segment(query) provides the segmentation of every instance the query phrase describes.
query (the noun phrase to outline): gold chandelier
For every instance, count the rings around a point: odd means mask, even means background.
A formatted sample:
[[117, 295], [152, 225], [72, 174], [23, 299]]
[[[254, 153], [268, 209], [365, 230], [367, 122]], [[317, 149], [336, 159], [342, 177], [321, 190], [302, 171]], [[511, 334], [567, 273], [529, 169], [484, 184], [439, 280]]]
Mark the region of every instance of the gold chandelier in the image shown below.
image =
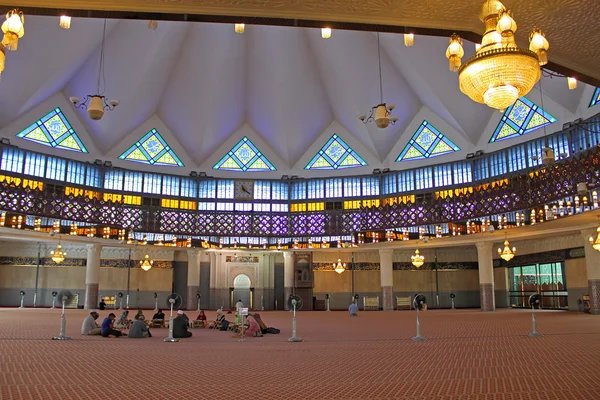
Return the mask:
[[6, 50], [12, 51], [16, 51], [18, 48], [18, 40], [24, 36], [24, 13], [17, 9], [13, 9], [6, 14], [6, 21], [2, 24], [1, 28], [4, 35], [2, 40], [2, 44], [6, 47]]
[[346, 263], [342, 263], [341, 260], [341, 258], [338, 258], [337, 263], [338, 264], [334, 263], [333, 265], [334, 267], [334, 271], [338, 273], [339, 274], [343, 273], [346, 269]]
[[516, 248], [514, 246], [512, 249], [508, 247], [510, 243], [509, 243], [508, 239], [505, 239], [504, 244], [504, 249], [498, 248], [498, 252], [501, 258], [508, 262], [509, 261], [514, 258], [516, 252]]
[[148, 271], [152, 268], [154, 261], [149, 258], [149, 255], [145, 255], [145, 257], [143, 261], [140, 261], [140, 266], [143, 270], [147, 272]]
[[597, 231], [597, 235], [595, 241], [593, 237], [590, 237], [589, 240], [592, 246], [595, 250], [600, 251], [600, 225], [599, 225], [596, 231]]
[[52, 257], [51, 258], [56, 264], [60, 264], [66, 258], [67, 254], [67, 253], [62, 251], [62, 247], [60, 243], [61, 242], [59, 242], [55, 251], [51, 251], [50, 253]]
[[545, 65], [548, 61], [546, 53], [550, 45], [539, 28], [534, 28], [529, 37], [530, 45], [529, 49], [519, 48], [516, 43], [514, 35], [518, 27], [511, 14], [499, 0], [487, 0], [483, 4], [480, 19], [485, 25], [485, 30], [480, 47], [476, 50], [476, 54], [461, 65], [461, 59], [464, 53], [460, 39], [457, 34], [451, 37], [446, 55], [450, 63], [450, 70], [458, 72], [460, 90], [474, 101], [503, 111], [519, 98], [527, 94], [539, 80], [541, 76], [540, 66]]
[[412, 257], [411, 255], [411, 261], [413, 265], [417, 268], [420, 268], [424, 263], [424, 256], [420, 254], [418, 247], [415, 251], [415, 253]]

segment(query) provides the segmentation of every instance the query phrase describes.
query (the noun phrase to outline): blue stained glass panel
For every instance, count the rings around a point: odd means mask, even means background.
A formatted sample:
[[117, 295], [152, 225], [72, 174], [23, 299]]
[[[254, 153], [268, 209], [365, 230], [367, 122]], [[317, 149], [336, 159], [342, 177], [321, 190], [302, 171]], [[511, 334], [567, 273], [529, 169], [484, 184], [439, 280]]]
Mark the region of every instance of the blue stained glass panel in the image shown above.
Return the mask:
[[213, 169], [235, 171], [244, 172], [248, 171], [252, 172], [267, 171], [273, 171], [277, 170], [274, 166], [250, 140], [245, 135], [235, 146], [222, 157], [220, 161], [213, 166]]
[[335, 133], [317, 153], [306, 166], [305, 169], [309, 170], [313, 169], [326, 170], [331, 170], [366, 166], [367, 164], [359, 155], [336, 134]]
[[72, 127], [67, 119], [59, 108], [56, 108], [24, 130], [17, 134], [17, 137], [27, 140], [35, 142], [42, 145], [64, 150], [87, 153], [88, 151], [77, 134]]
[[416, 131], [396, 160], [396, 162], [412, 160], [424, 159], [451, 153], [461, 149], [432, 125], [425, 120]]
[[590, 107], [600, 103], [600, 88], [596, 88], [595, 90], [589, 106]]
[[490, 143], [518, 137], [529, 133], [557, 121], [554, 117], [523, 96], [505, 110], [501, 119], [490, 140]]
[[175, 166], [184, 167], [183, 163], [156, 129], [152, 129], [138, 141], [122, 154], [119, 157], [120, 159], [152, 165], [165, 166]]

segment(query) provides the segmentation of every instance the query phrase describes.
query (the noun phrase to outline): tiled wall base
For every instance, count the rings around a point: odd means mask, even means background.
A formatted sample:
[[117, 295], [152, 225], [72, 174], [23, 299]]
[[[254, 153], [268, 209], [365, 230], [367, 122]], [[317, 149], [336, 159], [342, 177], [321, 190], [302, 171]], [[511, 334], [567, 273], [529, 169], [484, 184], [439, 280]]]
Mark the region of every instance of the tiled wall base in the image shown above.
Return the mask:
[[491, 311], [495, 311], [494, 283], [484, 283], [480, 285], [480, 303], [481, 311], [487, 312]]

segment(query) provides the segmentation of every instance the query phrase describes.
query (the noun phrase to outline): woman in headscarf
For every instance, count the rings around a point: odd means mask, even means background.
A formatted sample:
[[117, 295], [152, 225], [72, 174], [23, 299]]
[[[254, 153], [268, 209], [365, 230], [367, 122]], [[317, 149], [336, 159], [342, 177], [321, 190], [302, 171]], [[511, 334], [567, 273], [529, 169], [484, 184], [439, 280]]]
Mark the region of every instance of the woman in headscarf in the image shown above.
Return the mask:
[[281, 332], [278, 329], [266, 326], [261, 317], [259, 313], [254, 313], [253, 316], [255, 320], [258, 324], [260, 328], [262, 334], [273, 333], [277, 333]]
[[[251, 314], [246, 316], [246, 323], [244, 327], [244, 335], [251, 337], [262, 337], [261, 329], [259, 325]], [[241, 327], [237, 334], [232, 337], [234, 338], [242, 338]]]

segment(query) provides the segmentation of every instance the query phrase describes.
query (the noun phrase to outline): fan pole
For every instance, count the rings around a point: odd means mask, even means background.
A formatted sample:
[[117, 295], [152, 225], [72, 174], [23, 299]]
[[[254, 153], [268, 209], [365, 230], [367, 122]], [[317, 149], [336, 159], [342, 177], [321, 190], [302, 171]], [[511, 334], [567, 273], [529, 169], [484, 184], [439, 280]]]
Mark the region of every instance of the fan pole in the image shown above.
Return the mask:
[[326, 300], [326, 307], [327, 305], [326, 311], [329, 311], [327, 312], [331, 311], [330, 308], [330, 301], [328, 297]]
[[169, 331], [169, 336], [163, 340], [165, 341], [163, 342], [179, 342], [179, 339], [174, 338], [173, 335], [173, 306], [175, 302], [175, 300], [171, 298], [170, 300], [169, 298], [170, 308]]
[[264, 299], [262, 294], [261, 297], [261, 311], [264, 311], [265, 310], [264, 305]]
[[455, 309], [454, 298], [451, 298], [451, 305], [452, 303], [451, 309]]
[[292, 301], [293, 313], [292, 332], [292, 337], [287, 340], [290, 342], [302, 342], [302, 339], [296, 337], [296, 301], [294, 298]]
[[55, 302], [56, 296], [53, 296], [52, 308], [50, 309], [54, 309], [56, 308], [55, 306]]
[[536, 318], [535, 307], [536, 306], [532, 305], [532, 332], [527, 335], [530, 337], [543, 337], [543, 334], [538, 333], [537, 330], [537, 323]]
[[201, 295], [197, 295], [199, 296], [197, 299], [197, 310], [199, 313], [200, 309]]
[[416, 319], [416, 336], [411, 339], [414, 341], [426, 341], [427, 339], [421, 336], [420, 331], [420, 325], [419, 308], [416, 309], [417, 314]]
[[24, 308], [24, 294], [21, 294], [20, 307], [18, 308]]
[[71, 337], [66, 336], [66, 326], [65, 307], [65, 303], [67, 299], [67, 297], [63, 295], [62, 298], [62, 304], [61, 323], [60, 332], [59, 336], [57, 336], [53, 337], [53, 340], [71, 340]]
[[155, 298], [155, 311], [158, 311], [158, 298]]

